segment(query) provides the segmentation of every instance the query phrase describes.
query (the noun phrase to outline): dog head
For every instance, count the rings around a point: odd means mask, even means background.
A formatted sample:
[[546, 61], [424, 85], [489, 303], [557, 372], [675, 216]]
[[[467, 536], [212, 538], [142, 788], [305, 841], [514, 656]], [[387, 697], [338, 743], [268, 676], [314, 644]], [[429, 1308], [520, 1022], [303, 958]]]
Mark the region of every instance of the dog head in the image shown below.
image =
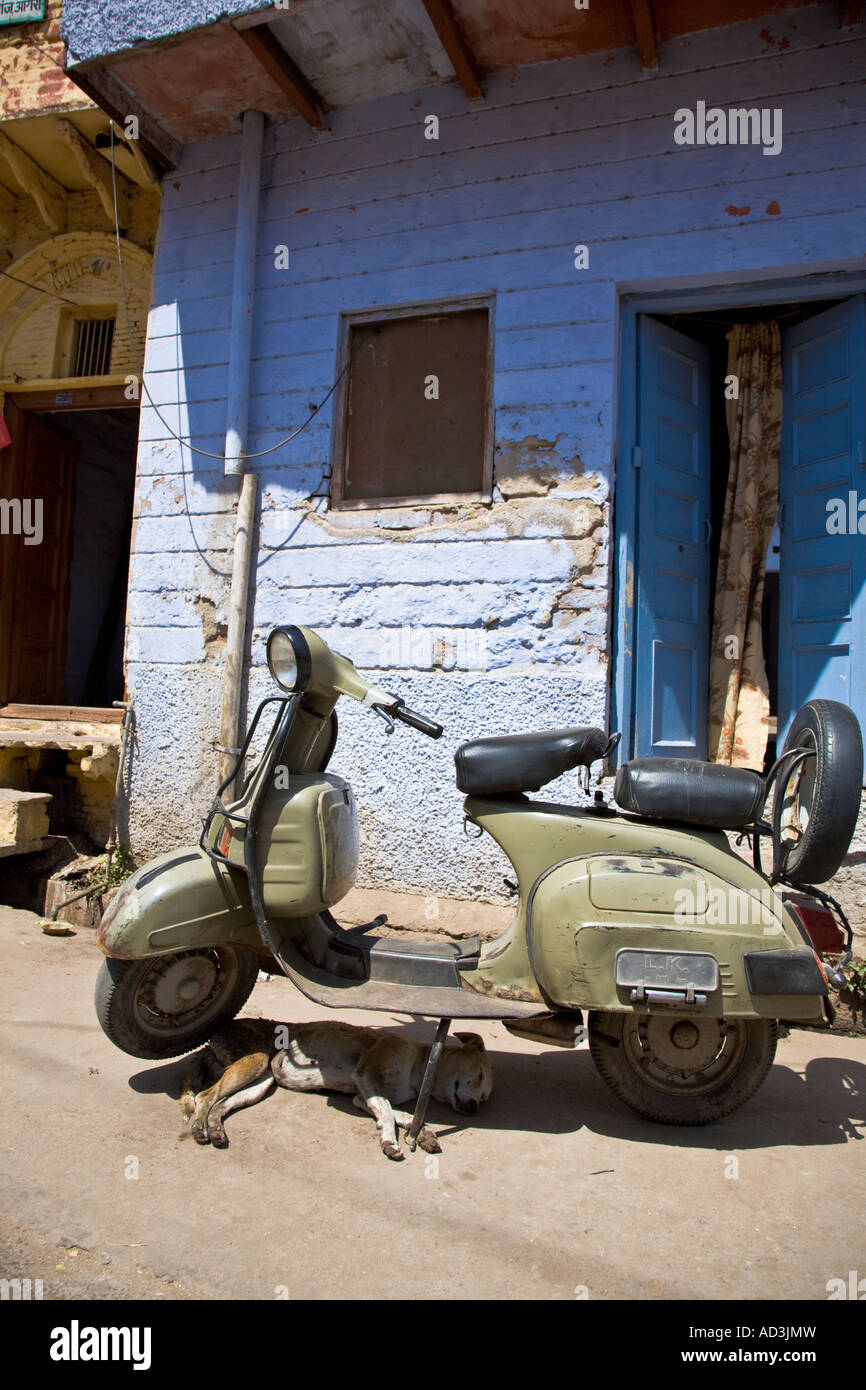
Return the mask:
[[490, 1097], [493, 1086], [493, 1075], [492, 1066], [482, 1038], [475, 1033], [456, 1033], [454, 1037], [462, 1043], [460, 1047], [445, 1047], [439, 1065], [436, 1090], [439, 1098], [447, 1101], [460, 1114], [475, 1114], [481, 1103]]

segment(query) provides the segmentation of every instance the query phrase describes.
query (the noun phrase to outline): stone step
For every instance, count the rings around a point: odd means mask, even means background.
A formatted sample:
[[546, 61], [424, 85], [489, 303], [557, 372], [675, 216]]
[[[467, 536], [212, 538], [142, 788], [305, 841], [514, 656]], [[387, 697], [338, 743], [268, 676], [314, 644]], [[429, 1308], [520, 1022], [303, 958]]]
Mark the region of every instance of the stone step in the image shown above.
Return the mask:
[[0, 787], [0, 857], [38, 852], [46, 846], [46, 837], [49, 833], [48, 804], [52, 799], [49, 793], [23, 791]]

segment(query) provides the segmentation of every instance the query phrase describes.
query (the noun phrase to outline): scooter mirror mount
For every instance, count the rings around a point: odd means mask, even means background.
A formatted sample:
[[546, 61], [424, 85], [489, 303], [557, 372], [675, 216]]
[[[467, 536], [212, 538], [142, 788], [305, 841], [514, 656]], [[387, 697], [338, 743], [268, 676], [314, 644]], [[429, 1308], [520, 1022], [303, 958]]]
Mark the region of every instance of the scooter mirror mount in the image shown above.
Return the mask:
[[358, 673], [350, 659], [336, 652], [311, 628], [287, 625], [273, 629], [267, 640], [267, 662], [272, 677], [281, 688], [293, 693], [307, 693], [333, 701], [342, 694], [366, 705], [382, 705], [388, 708], [397, 703], [396, 697], [366, 682]]
[[273, 628], [267, 643], [267, 660], [272, 677], [282, 689], [299, 694], [304, 693], [333, 703], [339, 695], [347, 695], [369, 708], [385, 721], [388, 734], [393, 732], [396, 719], [435, 739], [442, 737], [442, 726], [407, 708], [401, 698], [365, 681], [359, 674], [350, 659], [336, 652], [312, 629], [295, 626]]

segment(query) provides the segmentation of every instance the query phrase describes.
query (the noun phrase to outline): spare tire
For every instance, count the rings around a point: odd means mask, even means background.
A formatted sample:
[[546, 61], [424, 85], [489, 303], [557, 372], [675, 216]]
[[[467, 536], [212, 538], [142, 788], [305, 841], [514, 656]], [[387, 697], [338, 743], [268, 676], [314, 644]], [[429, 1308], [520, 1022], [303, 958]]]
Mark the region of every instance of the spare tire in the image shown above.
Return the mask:
[[863, 774], [863, 742], [858, 720], [850, 707], [834, 701], [817, 699], [804, 704], [795, 717], [786, 738], [783, 753], [796, 748], [814, 749], [814, 756], [803, 759], [787, 772], [783, 769], [777, 781], [773, 806], [773, 821], [776, 843], [791, 847], [782, 869], [787, 878], [805, 885], [825, 882], [837, 872], [850, 845], [860, 811]]

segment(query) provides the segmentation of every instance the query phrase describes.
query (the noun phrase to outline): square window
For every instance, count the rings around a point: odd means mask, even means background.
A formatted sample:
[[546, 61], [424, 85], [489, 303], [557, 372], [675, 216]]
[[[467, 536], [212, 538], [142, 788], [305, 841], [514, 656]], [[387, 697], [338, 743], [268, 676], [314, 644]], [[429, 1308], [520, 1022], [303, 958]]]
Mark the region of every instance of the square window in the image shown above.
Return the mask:
[[115, 327], [115, 317], [109, 318], [88, 318], [75, 320], [74, 326], [72, 360], [70, 375], [74, 377], [100, 376], [109, 374]]
[[116, 305], [95, 305], [81, 308], [77, 313], [74, 309], [60, 309], [54, 363], [54, 376], [59, 377], [87, 378], [110, 375], [116, 323]]
[[459, 497], [485, 498], [491, 494], [492, 468], [490, 313], [487, 306], [475, 306], [422, 314], [368, 315], [348, 323], [347, 348], [352, 362], [343, 386], [342, 421], [336, 428], [332, 499], [336, 507], [384, 506]]

